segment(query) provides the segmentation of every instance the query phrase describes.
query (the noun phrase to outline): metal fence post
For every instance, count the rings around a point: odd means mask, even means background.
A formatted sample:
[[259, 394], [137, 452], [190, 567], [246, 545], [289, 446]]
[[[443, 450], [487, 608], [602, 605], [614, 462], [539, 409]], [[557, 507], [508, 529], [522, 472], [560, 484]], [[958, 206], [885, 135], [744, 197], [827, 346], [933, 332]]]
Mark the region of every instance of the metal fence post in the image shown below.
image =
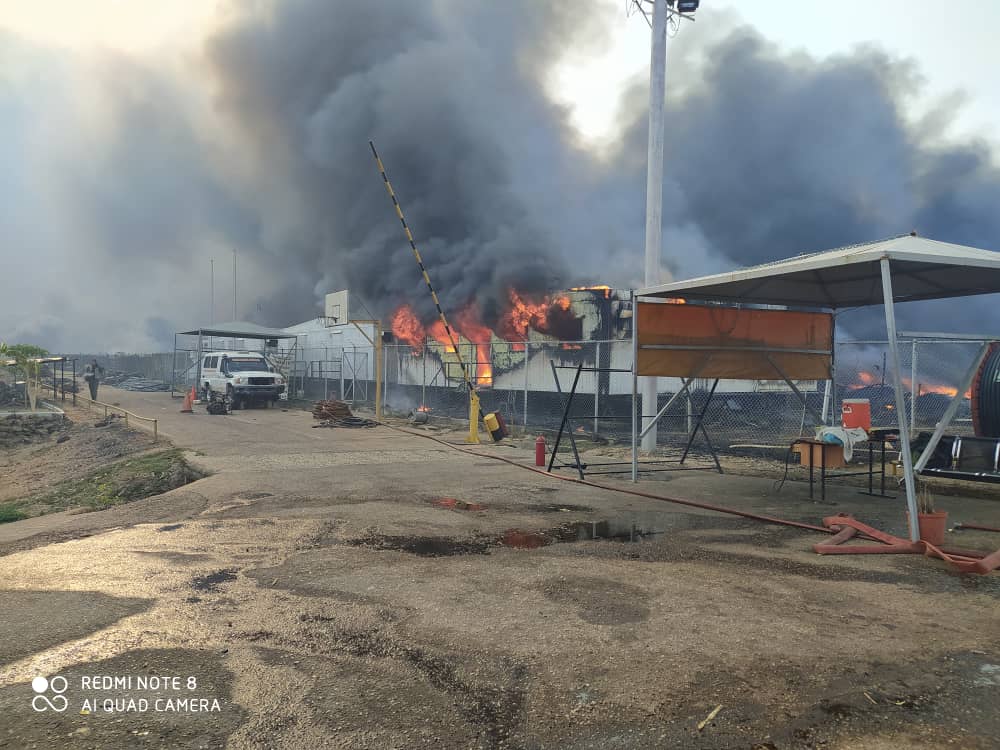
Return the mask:
[[823, 424], [825, 425], [829, 423], [830, 407], [832, 384], [832, 380], [825, 380], [824, 396], [821, 415], [823, 420]]
[[831, 360], [830, 373], [830, 407], [827, 416], [828, 420], [823, 424], [837, 424], [838, 404], [837, 363], [839, 359], [837, 355], [837, 346], [834, 342], [834, 353]]
[[422, 345], [422, 366], [421, 389], [421, 406], [425, 407], [427, 403], [426, 398], [426, 370], [427, 352], [426, 339]]
[[595, 370], [592, 374], [595, 382], [594, 387], [594, 419], [593, 432], [596, 437], [598, 433], [599, 405], [600, 373], [599, 374], [600, 363], [600, 341], [595, 343]]
[[638, 482], [638, 423], [636, 410], [637, 406], [638, 384], [637, 374], [638, 344], [638, 334], [637, 327], [639, 311], [637, 305], [634, 289], [630, 295], [631, 306], [633, 314], [632, 319], [632, 339], [631, 343], [632, 351], [631, 377], [632, 381], [631, 386], [631, 477], [633, 483]]
[[345, 400], [345, 387], [344, 378], [345, 356], [345, 351], [343, 347], [341, 347], [340, 364], [340, 400]]
[[918, 349], [917, 340], [911, 341], [911, 412], [910, 435], [911, 439], [916, 435], [916, 412], [918, 392]]
[[524, 374], [523, 397], [523, 424], [526, 429], [528, 422], [528, 398], [529, 380], [530, 344], [526, 341], [524, 345]]
[[383, 386], [382, 403], [384, 408], [385, 403], [388, 399], [389, 393], [388, 370], [388, 352], [385, 350], [389, 348], [383, 344], [382, 371], [382, 382]]

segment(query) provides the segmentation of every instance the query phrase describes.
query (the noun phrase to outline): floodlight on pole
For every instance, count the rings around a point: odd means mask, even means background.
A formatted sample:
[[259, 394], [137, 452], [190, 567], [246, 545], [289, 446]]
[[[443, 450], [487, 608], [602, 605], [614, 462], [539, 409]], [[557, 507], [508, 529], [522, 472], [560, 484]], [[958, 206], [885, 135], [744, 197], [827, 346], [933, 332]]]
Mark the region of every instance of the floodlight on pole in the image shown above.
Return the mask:
[[667, 35], [671, 37], [675, 36], [679, 28], [680, 19], [695, 21], [694, 14], [700, 6], [700, 0], [626, 0], [626, 15], [631, 16], [636, 9], [643, 15], [649, 25], [653, 26], [656, 4], [664, 4], [667, 15]]
[[[632, 6], [643, 14], [651, 28], [651, 44], [649, 86], [649, 113], [647, 170], [644, 283], [648, 288], [660, 283], [660, 264], [662, 248], [662, 199], [666, 52], [667, 35], [674, 36], [679, 28], [680, 19], [694, 20], [692, 14], [700, 4], [695, 0], [631, 0]], [[644, 377], [641, 382], [641, 412], [643, 416], [641, 449], [652, 452], [656, 446], [656, 416], [658, 412], [657, 377]]]

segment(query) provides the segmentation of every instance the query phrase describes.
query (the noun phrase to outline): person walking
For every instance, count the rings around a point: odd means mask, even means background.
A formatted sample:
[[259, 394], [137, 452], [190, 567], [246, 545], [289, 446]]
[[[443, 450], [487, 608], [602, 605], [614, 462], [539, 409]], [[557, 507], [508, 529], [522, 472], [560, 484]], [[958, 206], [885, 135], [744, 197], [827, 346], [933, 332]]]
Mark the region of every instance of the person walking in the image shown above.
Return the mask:
[[99, 381], [103, 378], [104, 370], [97, 362], [95, 358], [92, 362], [85, 367], [84, 378], [88, 383], [90, 391], [91, 400], [96, 401], [97, 399]]

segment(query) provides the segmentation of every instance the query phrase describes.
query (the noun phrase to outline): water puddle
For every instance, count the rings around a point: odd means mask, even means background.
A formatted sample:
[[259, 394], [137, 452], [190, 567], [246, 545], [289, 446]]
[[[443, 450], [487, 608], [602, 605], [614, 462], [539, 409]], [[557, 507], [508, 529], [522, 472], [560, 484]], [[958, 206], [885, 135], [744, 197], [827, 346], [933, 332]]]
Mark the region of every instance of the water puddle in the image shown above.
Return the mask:
[[[601, 540], [631, 543], [647, 541], [667, 532], [667, 527], [661, 515], [635, 513], [606, 520], [569, 522], [545, 529], [532, 529], [510, 528], [497, 535], [480, 535], [462, 539], [440, 536], [414, 536], [369, 534], [359, 538], [343, 541], [346, 545], [377, 550], [396, 550], [423, 557], [442, 557], [475, 554], [490, 554], [496, 547], [508, 547], [518, 549], [535, 549], [553, 544]], [[444, 505], [438, 506], [457, 510], [481, 510], [483, 506], [467, 503], [465, 509], [458, 505]], [[431, 501], [435, 506], [440, 501]]]
[[545, 530], [526, 530], [514, 528], [506, 531], [500, 536], [500, 544], [519, 549], [534, 549], [554, 543], [565, 543], [600, 540], [635, 543], [649, 540], [666, 532], [665, 528], [646, 519], [628, 517], [594, 521], [583, 521], [564, 524]]
[[489, 539], [481, 538], [462, 540], [445, 537], [370, 535], [359, 539], [349, 540], [344, 544], [378, 550], [397, 550], [423, 557], [441, 557], [472, 554], [488, 554], [491, 544]]

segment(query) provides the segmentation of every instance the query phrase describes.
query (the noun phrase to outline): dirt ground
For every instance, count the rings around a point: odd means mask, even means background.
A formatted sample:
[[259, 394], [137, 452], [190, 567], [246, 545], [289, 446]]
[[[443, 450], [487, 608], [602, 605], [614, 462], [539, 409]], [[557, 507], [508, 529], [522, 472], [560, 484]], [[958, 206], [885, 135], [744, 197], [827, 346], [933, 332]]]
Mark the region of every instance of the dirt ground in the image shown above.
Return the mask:
[[156, 448], [151, 435], [145, 432], [125, 430], [116, 420], [105, 420], [103, 412], [99, 414], [65, 404], [68, 428], [60, 432], [62, 443], [54, 439], [41, 443], [34, 443], [0, 452], [0, 502], [41, 493], [59, 483], [75, 478], [122, 458]]
[[[531, 464], [528, 447], [479, 445], [474, 456], [394, 429], [313, 429], [309, 413], [274, 409], [239, 412], [230, 416], [182, 415], [167, 395], [110, 391], [124, 407], [161, 419], [161, 430], [210, 476], [160, 496], [95, 513], [54, 515], [0, 525], [0, 566], [5, 614], [0, 615], [0, 747], [355, 748], [992, 748], [1000, 746], [1000, 574], [974, 578], [953, 573], [940, 561], [909, 555], [819, 556], [810, 551], [819, 533], [727, 516], [546, 477], [492, 458]], [[640, 490], [813, 523], [843, 511], [890, 532], [905, 533], [902, 501], [861, 496], [855, 487], [830, 487], [826, 505], [808, 501], [806, 487], [794, 478], [776, 493], [775, 477], [676, 471], [640, 481]], [[970, 492], [939, 499], [954, 520], [1000, 526], [1000, 504]], [[950, 532], [950, 545], [995, 549], [998, 534]], [[96, 677], [134, 677], [132, 684], [93, 685]], [[50, 455], [36, 482], [62, 471]], [[602, 476], [602, 484], [632, 490], [625, 480]], [[39, 675], [51, 683], [40, 694], [30, 684]], [[134, 684], [153, 675], [164, 679], [156, 686]]]

